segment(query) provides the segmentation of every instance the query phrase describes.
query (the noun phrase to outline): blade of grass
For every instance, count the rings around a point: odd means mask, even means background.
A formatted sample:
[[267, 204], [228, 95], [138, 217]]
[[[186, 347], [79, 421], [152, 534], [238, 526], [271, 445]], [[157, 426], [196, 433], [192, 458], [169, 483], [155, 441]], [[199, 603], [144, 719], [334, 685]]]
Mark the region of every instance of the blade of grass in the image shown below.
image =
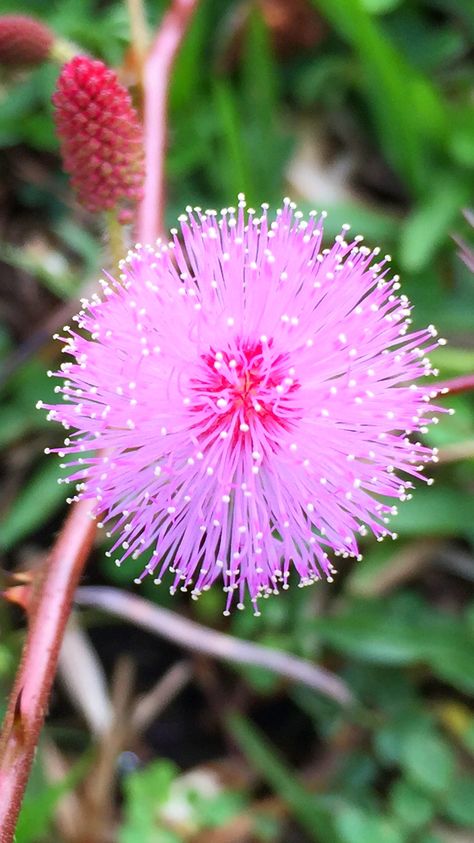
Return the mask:
[[244, 116], [245, 141], [250, 152], [249, 165], [254, 192], [258, 201], [273, 201], [280, 197], [281, 183], [276, 174], [282, 172], [291, 145], [279, 130], [278, 121], [278, 74], [267, 28], [258, 9], [253, 9], [249, 17], [241, 64], [241, 74], [242, 86], [240, 107]]
[[42, 460], [29, 481], [24, 485], [10, 509], [0, 524], [0, 549], [8, 550], [15, 546], [19, 541], [44, 524], [57, 512], [63, 503], [65, 495], [63, 486], [58, 485], [57, 479], [60, 472], [57, 460]]
[[[444, 107], [435, 90], [423, 76], [412, 68], [388, 40], [377, 21], [368, 13], [359, 0], [312, 0], [342, 38], [350, 44], [358, 55], [363, 69], [367, 96], [387, 159], [415, 195], [422, 195], [429, 181], [425, 144], [425, 137], [433, 127], [424, 125], [427, 110], [437, 133], [443, 123]], [[420, 104], [425, 106], [420, 114]]]
[[248, 200], [252, 203], [254, 194], [249, 165], [248, 154], [243, 138], [242, 127], [239, 111], [234, 93], [230, 85], [223, 80], [218, 80], [214, 86], [215, 107], [220, 119], [222, 138], [222, 151], [220, 161], [219, 174], [222, 185], [226, 187], [229, 196], [235, 196], [241, 191], [245, 192]]
[[228, 720], [228, 727], [233, 737], [252, 766], [291, 809], [300, 824], [315, 843], [340, 843], [333, 827], [329, 811], [321, 797], [307, 791], [298, 781], [293, 772], [276, 753], [271, 745], [247, 719], [238, 714], [233, 714]]

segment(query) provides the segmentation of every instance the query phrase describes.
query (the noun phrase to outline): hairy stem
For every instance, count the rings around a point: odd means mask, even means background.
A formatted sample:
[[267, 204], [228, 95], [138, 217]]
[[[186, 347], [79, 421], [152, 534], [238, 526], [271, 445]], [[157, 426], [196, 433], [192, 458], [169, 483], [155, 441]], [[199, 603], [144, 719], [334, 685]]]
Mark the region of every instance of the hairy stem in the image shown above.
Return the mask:
[[199, 0], [175, 0], [164, 16], [146, 63], [144, 71], [144, 87], [145, 91], [144, 116], [145, 172], [144, 197], [140, 206], [137, 231], [139, 242], [152, 244], [162, 232], [164, 227], [163, 216], [165, 199], [164, 174], [164, 164], [166, 148], [167, 126], [166, 113], [170, 76], [174, 60], [193, 13], [197, 7]]
[[75, 589], [77, 585], [95, 533], [95, 525], [90, 515], [91, 501], [81, 501], [70, 512], [63, 529], [46, 563], [29, 625], [21, 662], [10, 698], [0, 740], [0, 843], [9, 843], [13, 840], [16, 822], [35, 751], [46, 712], [50, 692], [56, 670], [58, 656]]

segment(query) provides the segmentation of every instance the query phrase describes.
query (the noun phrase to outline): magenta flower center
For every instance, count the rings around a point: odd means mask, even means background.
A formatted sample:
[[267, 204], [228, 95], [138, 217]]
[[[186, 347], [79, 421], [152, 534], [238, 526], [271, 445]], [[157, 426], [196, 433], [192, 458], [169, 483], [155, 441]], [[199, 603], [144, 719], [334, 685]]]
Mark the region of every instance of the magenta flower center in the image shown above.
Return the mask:
[[[202, 432], [203, 415], [208, 417], [205, 434], [218, 432], [223, 439], [231, 436], [231, 443], [235, 444], [249, 433], [271, 435], [281, 429], [288, 431], [300, 417], [300, 412], [294, 401], [294, 395], [301, 388], [288, 354], [275, 352], [272, 339], [264, 338], [257, 343], [237, 339], [233, 348], [221, 351], [212, 349], [202, 357], [199, 375], [191, 379], [191, 388], [196, 397], [191, 403], [191, 412], [199, 414], [199, 426]], [[274, 441], [271, 451], [277, 449]]]

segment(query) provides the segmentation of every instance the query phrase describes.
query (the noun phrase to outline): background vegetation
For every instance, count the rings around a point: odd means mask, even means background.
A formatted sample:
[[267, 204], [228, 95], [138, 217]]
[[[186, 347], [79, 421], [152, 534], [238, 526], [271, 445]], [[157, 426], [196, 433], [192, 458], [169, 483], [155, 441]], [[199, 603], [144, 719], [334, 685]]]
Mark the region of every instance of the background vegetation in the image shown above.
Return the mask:
[[[291, 591], [265, 602], [258, 620], [249, 611], [222, 618], [223, 598], [217, 587], [196, 603], [144, 582], [139, 591], [150, 600], [211, 626], [324, 664], [340, 675], [360, 701], [348, 711], [305, 687], [287, 683], [265, 670], [226, 667], [100, 614], [80, 613], [62, 668], [18, 831], [17, 843], [111, 841], [122, 843], [241, 843], [263, 841], [338, 843], [471, 843], [474, 839], [474, 716], [469, 704], [474, 687], [473, 510], [473, 396], [462, 394], [447, 400], [457, 413], [430, 430], [427, 440], [441, 449], [434, 488], [419, 488], [396, 519], [397, 544], [365, 542], [363, 563], [343, 562], [335, 584]], [[187, 203], [220, 208], [244, 189], [251, 203], [277, 203], [288, 193], [304, 209], [326, 207], [329, 238], [345, 223], [392, 255], [420, 325], [434, 322], [450, 344], [434, 354], [442, 380], [474, 371], [474, 278], [459, 258], [451, 235], [472, 238], [461, 212], [472, 201], [474, 181], [474, 8], [469, 0], [202, 0], [178, 60], [172, 81], [167, 169], [170, 226]], [[53, 386], [46, 376], [59, 351], [49, 336], [73, 314], [80, 292], [95, 279], [104, 263], [101, 227], [75, 205], [60, 166], [49, 104], [58, 68], [46, 66], [0, 77], [0, 258], [0, 358], [1, 362], [0, 465], [4, 477], [0, 502], [0, 567], [19, 571], [40, 562], [65, 514], [64, 487], [57, 485], [58, 464], [42, 452], [60, 436], [35, 409], [37, 399], [47, 400]], [[58, 33], [113, 65], [124, 63], [124, 80], [133, 85], [127, 8], [123, 2], [25, 0], [20, 10], [41, 17]], [[10, 685], [23, 636], [21, 610], [1, 605], [0, 682], [3, 701]], [[114, 584], [130, 590], [140, 559], [117, 570], [104, 556], [105, 545], [98, 541], [85, 577], [88, 584]], [[147, 693], [151, 708], [135, 730], [128, 728], [136, 695]], [[158, 22], [165, 4], [149, 0], [149, 24]], [[1, 1], [0, 13], [19, 12], [18, 3]], [[149, 700], [158, 680], [158, 698]]]

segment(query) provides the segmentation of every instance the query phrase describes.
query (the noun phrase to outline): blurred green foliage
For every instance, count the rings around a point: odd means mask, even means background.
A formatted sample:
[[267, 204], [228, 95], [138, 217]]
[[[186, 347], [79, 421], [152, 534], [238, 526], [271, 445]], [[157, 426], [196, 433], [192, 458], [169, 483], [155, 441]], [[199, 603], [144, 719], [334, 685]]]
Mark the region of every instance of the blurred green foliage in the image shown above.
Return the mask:
[[[254, 8], [242, 32], [235, 32], [238, 0], [202, 0], [175, 67], [170, 95], [167, 222], [172, 224], [185, 205], [221, 206], [233, 201], [242, 189], [251, 203], [278, 202], [292, 187], [288, 166], [300, 153], [303, 129], [333, 154], [342, 148], [355, 174], [355, 186], [341, 198], [320, 196], [328, 211], [327, 236], [335, 236], [344, 221], [392, 254], [419, 323], [434, 322], [451, 344], [433, 354], [442, 379], [474, 370], [474, 278], [460, 262], [450, 235], [470, 236], [461, 209], [472, 201], [474, 181], [474, 111], [472, 106], [474, 7], [469, 0], [314, 0], [313, 7], [325, 22], [319, 42], [280, 56], [262, 15]], [[394, 521], [400, 542], [381, 546], [365, 541], [365, 562], [350, 565], [334, 588], [292, 589], [263, 605], [261, 619], [239, 612], [229, 621], [231, 633], [317, 660], [324, 659], [344, 677], [361, 702], [357, 711], [344, 712], [303, 687], [288, 690], [293, 706], [308, 719], [309, 741], [338, 760], [327, 784], [317, 792], [249, 718], [225, 712], [228, 731], [252, 768], [284, 805], [307, 839], [327, 843], [444, 843], [451, 831], [474, 827], [474, 720], [465, 703], [474, 690], [474, 604], [469, 594], [473, 579], [473, 405], [470, 395], [448, 400], [457, 411], [430, 431], [426, 441], [438, 447], [459, 447], [460, 458], [437, 466], [435, 488], [419, 488]], [[39, 185], [17, 174], [13, 208], [35, 213], [62, 253], [62, 262], [40, 259], [20, 243], [0, 242], [0, 258], [59, 303], [77, 295], [83, 282], [101, 269], [100, 232], [70, 209], [66, 177], [60, 173], [49, 103], [58, 69], [49, 65], [0, 79], [0, 148], [3, 161], [10, 161], [18, 148], [47, 163], [50, 177]], [[56, 484], [57, 462], [41, 455], [43, 447], [59, 443], [58, 432], [49, 428], [34, 403], [52, 397], [52, 384], [45, 374], [57, 353], [44, 341], [31, 351], [6, 320], [0, 327], [0, 362], [5, 366], [0, 389], [0, 457], [13, 476], [0, 508], [0, 549], [15, 565], [25, 547], [46, 547], [64, 509], [64, 487]], [[24, 0], [21, 11], [41, 16], [60, 35], [112, 64], [121, 63], [130, 38], [126, 6], [120, 2]], [[124, 777], [121, 843], [177, 843], [190, 837], [167, 824], [162, 812], [180, 780], [180, 771], [163, 759]], [[225, 788], [211, 799], [193, 795], [192, 788], [183, 795], [195, 830], [227, 825], [240, 812], [251, 812], [255, 839], [282, 840], [282, 819], [260, 815], [250, 793]], [[57, 799], [78, 780], [73, 774], [59, 787], [37, 782], [26, 802], [17, 843], [45, 840]], [[279, 697], [280, 684], [273, 674], [242, 667], [239, 672], [257, 701]], [[399, 558], [427, 539], [436, 540], [429, 565], [397, 574]], [[222, 597], [215, 589], [192, 608], [195, 618], [215, 626], [221, 623]], [[101, 576], [126, 588], [142, 561], [115, 570], [100, 553]], [[10, 678], [12, 645], [0, 644], [0, 680], [5, 686]], [[169, 595], [145, 582], [142, 592], [159, 603], [169, 603]], [[162, 0], [148, 4], [149, 23], [156, 24], [166, 4]], [[18, 10], [18, 3], [1, 0], [0, 13]], [[355, 733], [355, 743], [344, 750], [343, 734]], [[306, 211], [313, 200], [303, 194], [299, 205]]]

